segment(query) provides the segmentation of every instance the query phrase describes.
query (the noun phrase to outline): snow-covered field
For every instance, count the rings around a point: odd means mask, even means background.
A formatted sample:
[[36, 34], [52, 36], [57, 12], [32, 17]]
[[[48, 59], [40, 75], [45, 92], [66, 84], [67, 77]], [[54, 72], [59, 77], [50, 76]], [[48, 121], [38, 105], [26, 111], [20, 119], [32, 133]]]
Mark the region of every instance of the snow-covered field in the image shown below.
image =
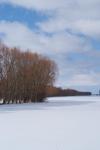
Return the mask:
[[61, 97], [59, 98], [49, 98], [47, 102], [40, 104], [27, 104], [7, 105], [1, 105], [0, 108], [0, 150], [100, 150], [100, 97]]

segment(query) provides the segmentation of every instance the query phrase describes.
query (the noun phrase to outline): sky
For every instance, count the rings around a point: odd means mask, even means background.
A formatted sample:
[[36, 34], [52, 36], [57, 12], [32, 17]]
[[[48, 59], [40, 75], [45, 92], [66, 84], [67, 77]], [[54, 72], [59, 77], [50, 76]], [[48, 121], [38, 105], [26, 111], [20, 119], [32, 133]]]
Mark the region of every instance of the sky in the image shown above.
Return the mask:
[[52, 59], [56, 62], [58, 66], [59, 72], [55, 85], [60, 86], [64, 88], [71, 88], [83, 91], [90, 91], [94, 93], [98, 93], [100, 88], [100, 0], [0, 0], [0, 38], [2, 42], [11, 47], [18, 47], [24, 50], [30, 49], [31, 51], [39, 53], [47, 56]]

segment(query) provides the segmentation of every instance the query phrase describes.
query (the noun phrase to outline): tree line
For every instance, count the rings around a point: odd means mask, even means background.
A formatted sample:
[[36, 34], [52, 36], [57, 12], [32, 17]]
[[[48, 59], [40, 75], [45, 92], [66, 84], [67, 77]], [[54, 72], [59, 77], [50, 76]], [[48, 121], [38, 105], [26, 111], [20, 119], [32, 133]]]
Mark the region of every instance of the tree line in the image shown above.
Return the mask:
[[47, 87], [47, 93], [48, 97], [61, 96], [84, 96], [88, 95], [88, 96], [93, 94], [90, 92], [83, 92], [72, 89], [63, 89], [59, 87], [55, 87], [49, 86], [51, 87]]
[[53, 86], [57, 73], [57, 67], [56, 63], [48, 58], [43, 56], [36, 53], [32, 53], [31, 51], [22, 51], [18, 48], [10, 48], [3, 45], [0, 45], [0, 99], [4, 100], [3, 101], [3, 104], [16, 103], [38, 102], [43, 102], [47, 95], [47, 87], [49, 86]]

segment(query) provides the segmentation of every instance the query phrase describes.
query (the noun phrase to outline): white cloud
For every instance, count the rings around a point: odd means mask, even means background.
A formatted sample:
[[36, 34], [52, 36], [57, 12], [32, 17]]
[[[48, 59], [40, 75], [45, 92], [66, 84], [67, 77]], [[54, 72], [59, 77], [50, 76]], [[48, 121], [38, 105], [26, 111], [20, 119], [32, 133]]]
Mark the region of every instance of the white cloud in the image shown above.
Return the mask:
[[0, 24], [0, 32], [4, 34], [6, 36], [3, 36], [3, 39], [4, 43], [8, 45], [9, 46], [15, 47], [14, 46], [20, 47], [24, 49], [30, 48], [35, 50], [35, 49], [37, 50], [38, 49], [40, 50], [41, 41], [39, 39], [38, 35], [32, 32], [29, 28], [24, 25], [20, 23], [16, 22], [10, 23], [12, 22], [1, 21]]
[[20, 23], [16, 22], [10, 23], [12, 22], [1, 21], [0, 24], [0, 32], [4, 34], [6, 36], [3, 36], [4, 43], [5, 43], [10, 46], [15, 46], [20, 47], [24, 49], [28, 49], [29, 48], [35, 51], [43, 53], [43, 52], [50, 53], [60, 53], [64, 52], [66, 53], [72, 51], [89, 50], [91, 47], [84, 38], [76, 37], [76, 36], [65, 33], [58, 33], [51, 36], [47, 36], [42, 33], [37, 33], [33, 31], [26, 26]]
[[79, 20], [75, 22], [72, 24], [72, 30], [76, 32], [77, 33], [78, 32], [83, 34], [87, 36], [89, 36], [95, 38], [99, 38], [100, 40], [100, 29], [99, 31], [100, 25], [100, 20]]
[[91, 20], [87, 19], [81, 20], [82, 19], [78, 20], [71, 21], [61, 18], [52, 18], [48, 21], [47, 21], [40, 23], [37, 24], [41, 30], [45, 32], [52, 33], [62, 31], [67, 31], [65, 30], [72, 32], [74, 34], [82, 34], [86, 36], [92, 38], [90, 37], [100, 39], [100, 29], [99, 31], [100, 25], [100, 20]]
[[46, 13], [46, 15], [48, 11], [52, 13], [52, 18], [51, 18], [44, 22], [38, 24], [38, 25], [40, 28], [40, 30], [51, 33], [52, 32], [58, 32], [68, 30], [70, 30], [76, 33], [79, 32], [85, 35], [86, 36], [98, 38], [100, 38], [99, 25], [100, 27], [100, 0], [60, 0], [0, 0], [0, 3], [6, 2], [4, 3], [9, 3], [15, 6], [21, 6], [29, 9], [33, 9], [37, 11], [42, 11]]
[[10, 3], [14, 5], [18, 5], [29, 9], [42, 10], [42, 11], [49, 10], [57, 9], [61, 7], [64, 7], [65, 5], [70, 3], [70, 1], [62, 0], [1, 0], [1, 3], [5, 2], [6, 3]]
[[[84, 9], [87, 10], [88, 10], [88, 12], [91, 11], [91, 8], [93, 12], [96, 8], [97, 11], [99, 9], [100, 1], [98, 0], [80, 0], [82, 1], [78, 0], [0, 0], [0, 3], [6, 2], [4, 3], [10, 3], [14, 5], [17, 5], [22, 6], [27, 8], [31, 8], [39, 10], [46, 10], [62, 8], [72, 9], [74, 11], [75, 9], [76, 11], [78, 7], [79, 8], [78, 11], [81, 11], [79, 10], [83, 11]], [[88, 13], [86, 12], [84, 12], [84, 13]], [[87, 15], [88, 17], [88, 14]]]
[[95, 73], [92, 73], [88, 74], [76, 74], [71, 77], [67, 82], [67, 85], [72, 86], [91, 86], [100, 85], [100, 80], [99, 76], [100, 78], [100, 73], [96, 74]]
[[100, 0], [91, 0], [93, 1], [87, 0], [88, 1], [84, 0], [71, 0], [69, 4], [59, 8], [60, 9], [56, 9], [56, 11], [53, 17], [46, 21], [38, 24], [39, 28], [43, 31], [50, 33], [58, 32], [68, 30], [72, 32], [73, 33], [79, 33], [89, 37], [96, 38], [100, 39], [100, 34], [99, 30], [100, 22]]

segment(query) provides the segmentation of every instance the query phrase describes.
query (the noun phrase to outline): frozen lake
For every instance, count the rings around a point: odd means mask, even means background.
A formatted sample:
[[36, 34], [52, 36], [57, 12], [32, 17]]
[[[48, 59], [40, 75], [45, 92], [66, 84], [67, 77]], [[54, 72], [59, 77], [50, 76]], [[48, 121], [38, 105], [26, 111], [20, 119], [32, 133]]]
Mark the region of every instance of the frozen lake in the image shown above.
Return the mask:
[[93, 97], [89, 96], [91, 97], [69, 97], [49, 98], [45, 103], [37, 104], [28, 104], [6, 105], [1, 105], [0, 108], [0, 149], [3, 150], [99, 150], [100, 148], [100, 97]]

